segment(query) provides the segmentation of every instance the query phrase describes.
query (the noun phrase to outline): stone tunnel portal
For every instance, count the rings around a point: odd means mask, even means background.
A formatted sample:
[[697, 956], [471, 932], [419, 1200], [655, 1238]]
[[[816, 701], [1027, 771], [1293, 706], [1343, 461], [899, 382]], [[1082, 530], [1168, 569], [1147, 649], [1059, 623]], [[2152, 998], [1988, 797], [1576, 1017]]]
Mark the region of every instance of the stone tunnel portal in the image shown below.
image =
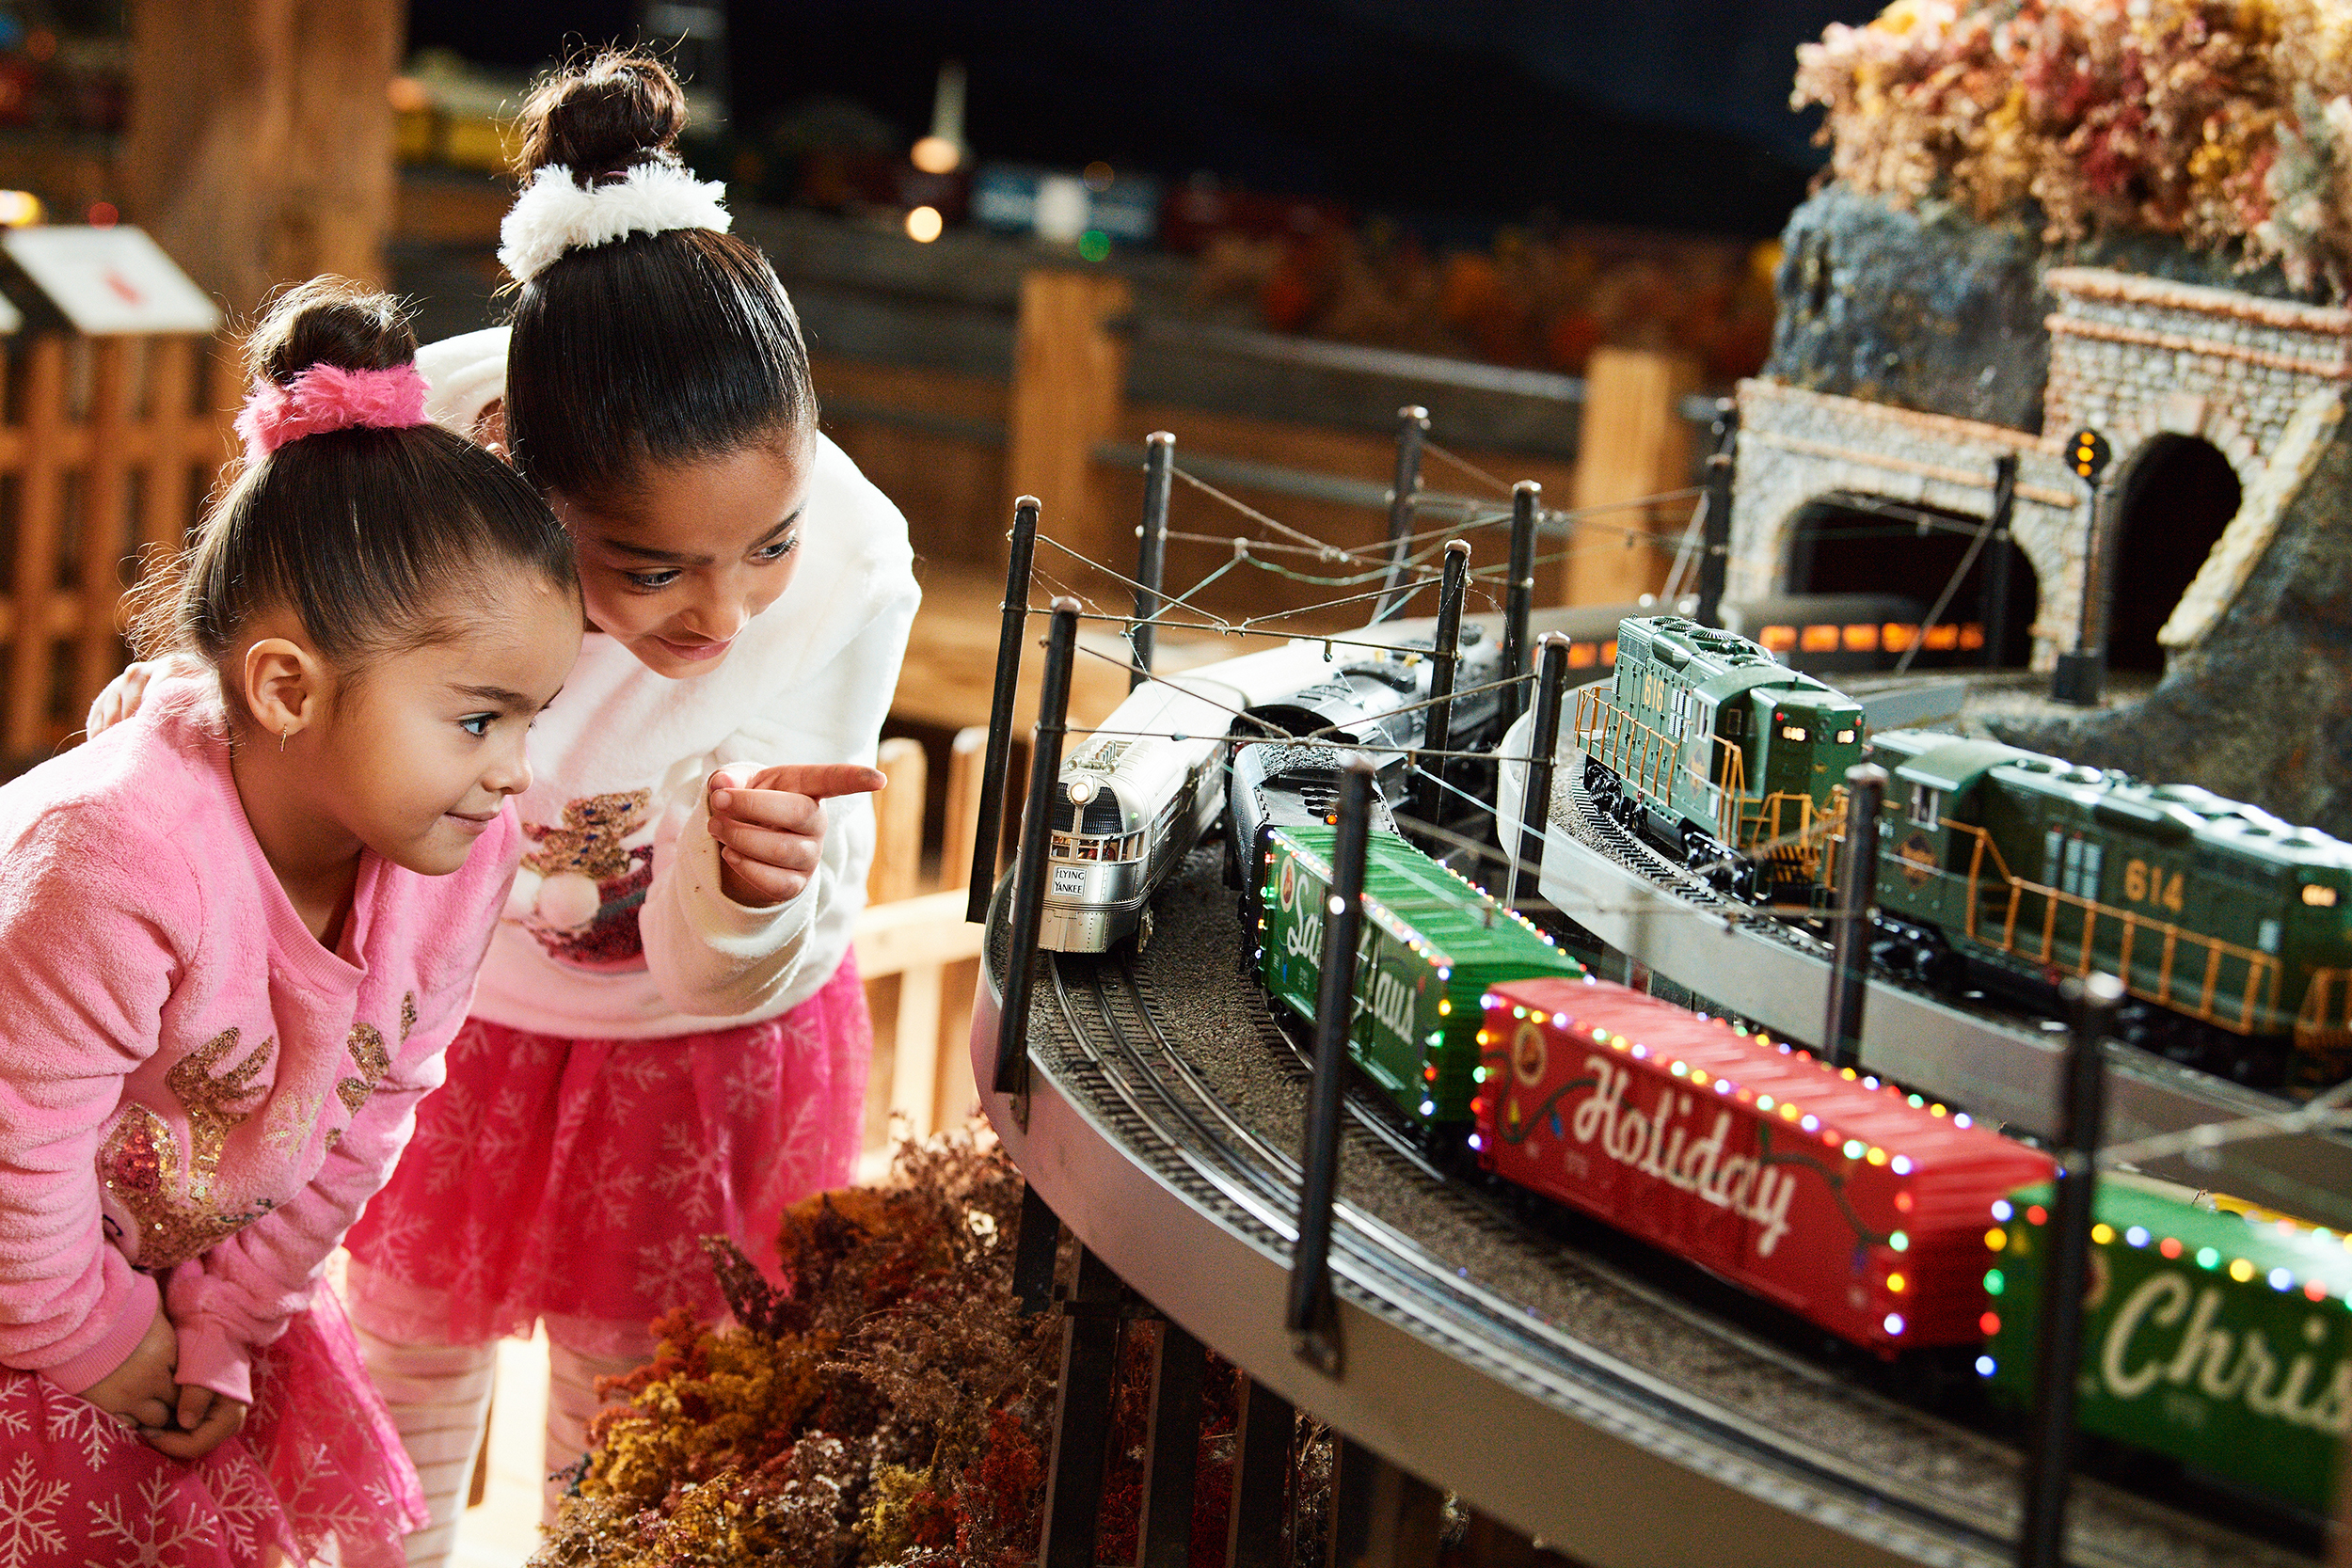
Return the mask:
[[[1922, 613], [1931, 609], [1964, 559], [1982, 518], [1867, 496], [1840, 493], [1822, 497], [1803, 507], [1795, 521], [1785, 583], [1789, 594], [1895, 594], [1917, 600]], [[2009, 561], [2004, 639], [1995, 665], [2017, 669], [2029, 663], [2039, 596], [2037, 575], [2026, 555], [2013, 544], [1988, 544], [1961, 582], [1942, 618], [1947, 621], [1987, 623], [1986, 591], [1993, 576], [1993, 550], [2007, 550]], [[1977, 663], [1980, 654], [1921, 659], [1923, 663]]]

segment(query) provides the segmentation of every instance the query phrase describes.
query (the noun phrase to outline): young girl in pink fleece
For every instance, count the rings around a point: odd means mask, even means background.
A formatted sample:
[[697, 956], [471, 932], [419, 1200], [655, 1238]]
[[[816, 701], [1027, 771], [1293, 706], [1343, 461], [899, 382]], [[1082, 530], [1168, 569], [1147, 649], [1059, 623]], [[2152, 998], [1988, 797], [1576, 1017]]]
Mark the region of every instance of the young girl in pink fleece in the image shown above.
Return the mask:
[[245, 467], [153, 605], [153, 622], [207, 673], [158, 684], [135, 716], [0, 792], [0, 1516], [25, 1560], [399, 1563], [402, 1533], [423, 1519], [419, 1487], [319, 1272], [361, 1207], [385, 1182], [459, 1023], [520, 850], [511, 797], [530, 787], [523, 736], [570, 670], [583, 624], [570, 541], [536, 494], [505, 465], [425, 421], [412, 336], [391, 300], [316, 283], [283, 299], [253, 337]]

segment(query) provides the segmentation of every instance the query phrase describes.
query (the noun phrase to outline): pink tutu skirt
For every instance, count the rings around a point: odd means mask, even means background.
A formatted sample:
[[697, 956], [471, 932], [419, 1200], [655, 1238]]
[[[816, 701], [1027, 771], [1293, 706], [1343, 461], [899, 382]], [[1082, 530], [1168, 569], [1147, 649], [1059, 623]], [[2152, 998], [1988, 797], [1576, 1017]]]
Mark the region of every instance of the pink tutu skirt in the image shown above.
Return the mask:
[[713, 1232], [730, 1237], [772, 1276], [782, 1212], [806, 1195], [847, 1182], [858, 1149], [872, 1029], [852, 958], [846, 958], [824, 988], [780, 1018], [707, 1033], [642, 1039], [568, 1039], [469, 1020], [448, 1051], [446, 1085], [421, 1101], [417, 1131], [393, 1177], [346, 1239], [370, 1330], [414, 1343], [470, 1343], [529, 1332], [537, 1318], [580, 1320], [572, 1332], [597, 1322], [626, 1325], [633, 1341], [653, 1317], [680, 1307], [714, 1322], [725, 1307], [699, 1239]]
[[12, 1568], [81, 1568], [87, 1563], [145, 1563], [178, 1568], [250, 1568], [267, 1561], [306, 1563], [322, 1558], [353, 1568], [399, 1568], [405, 1560], [401, 1538], [429, 1522], [418, 1477], [362, 1365], [352, 1330], [331, 1291], [322, 1283], [278, 1339], [257, 1353], [253, 1368], [255, 1403], [242, 1431], [199, 1461], [186, 1463], [160, 1454], [113, 1418], [34, 1374], [0, 1369], [0, 1560]]

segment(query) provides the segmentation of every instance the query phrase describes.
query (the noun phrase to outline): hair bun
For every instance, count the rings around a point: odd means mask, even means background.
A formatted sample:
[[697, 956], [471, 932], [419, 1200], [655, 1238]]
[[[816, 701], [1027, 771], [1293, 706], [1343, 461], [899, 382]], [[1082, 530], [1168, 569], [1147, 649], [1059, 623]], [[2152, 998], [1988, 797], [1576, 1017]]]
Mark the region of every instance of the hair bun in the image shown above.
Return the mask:
[[320, 277], [286, 290], [270, 304], [247, 339], [245, 356], [251, 379], [286, 384], [314, 365], [325, 364], [353, 372], [388, 370], [412, 362], [418, 346], [405, 309], [394, 297], [343, 279]]
[[526, 103], [516, 125], [522, 136], [521, 173], [526, 177], [550, 164], [568, 167], [580, 182], [667, 155], [687, 123], [687, 106], [683, 90], [667, 68], [650, 52], [637, 49], [604, 51], [583, 65], [576, 62], [540, 82]]

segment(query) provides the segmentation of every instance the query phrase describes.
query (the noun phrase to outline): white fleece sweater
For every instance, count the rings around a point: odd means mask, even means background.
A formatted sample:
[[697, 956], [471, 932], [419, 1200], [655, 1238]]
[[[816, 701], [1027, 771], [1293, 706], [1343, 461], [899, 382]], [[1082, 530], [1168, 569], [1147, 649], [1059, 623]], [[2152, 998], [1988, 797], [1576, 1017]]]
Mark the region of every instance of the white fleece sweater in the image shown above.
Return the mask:
[[[723, 895], [705, 800], [707, 774], [725, 764], [873, 763], [918, 598], [904, 517], [833, 443], [819, 436], [803, 519], [799, 564], [786, 593], [749, 625], [714, 672], [681, 681], [654, 673], [612, 639], [591, 631], [564, 692], [539, 721], [530, 744], [535, 784], [518, 802], [525, 833], [523, 866], [482, 972], [472, 1016], [516, 1028], [572, 1037], [655, 1037], [772, 1018], [799, 1004], [828, 980], [848, 950], [873, 850], [873, 811], [865, 796], [825, 801], [828, 826], [818, 875], [797, 899], [771, 909], [744, 908]], [[469, 438], [484, 407], [503, 394], [507, 331], [493, 328], [426, 346], [416, 361], [431, 386], [428, 414]]]

